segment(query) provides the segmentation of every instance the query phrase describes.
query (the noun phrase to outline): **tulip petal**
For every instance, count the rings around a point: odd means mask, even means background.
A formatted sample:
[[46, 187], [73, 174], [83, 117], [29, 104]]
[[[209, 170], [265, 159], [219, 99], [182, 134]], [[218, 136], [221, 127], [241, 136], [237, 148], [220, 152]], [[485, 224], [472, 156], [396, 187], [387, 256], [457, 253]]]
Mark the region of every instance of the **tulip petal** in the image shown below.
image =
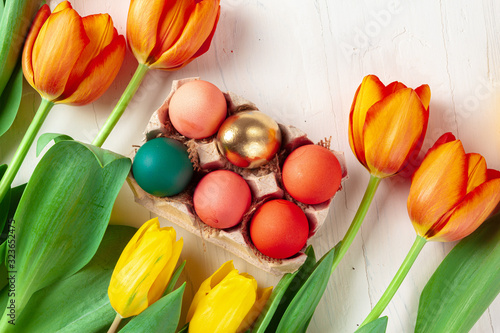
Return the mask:
[[467, 159], [468, 169], [468, 175], [467, 194], [473, 190], [478, 186], [483, 183], [487, 181], [487, 168], [485, 159], [480, 154], [474, 153], [470, 153], [466, 155]]
[[80, 82], [76, 81], [71, 83], [80, 84], [76, 86], [72, 85], [64, 94], [63, 99], [58, 100], [57, 103], [65, 103], [77, 105], [82, 105], [90, 103], [99, 98], [109, 87], [115, 78], [119, 71], [125, 55], [125, 40], [123, 36], [119, 34], [112, 43], [107, 46], [100, 54], [91, 61], [83, 75], [83, 80]]
[[195, 8], [192, 12], [183, 30], [181, 35], [175, 43], [165, 52], [161, 55], [157, 61], [151, 64], [150, 68], [171, 69], [187, 64], [197, 52], [209, 37], [212, 32], [220, 11], [219, 0], [202, 0], [195, 3]]
[[429, 107], [431, 95], [430, 87], [426, 84], [424, 84], [415, 89], [415, 91], [418, 95], [425, 109], [429, 110]]
[[384, 96], [385, 85], [374, 75], [369, 75], [364, 77], [362, 82], [356, 91], [350, 111], [349, 132], [349, 141], [351, 149], [361, 163], [366, 167], [366, 162], [364, 145], [363, 132], [367, 112], [372, 105], [381, 100]]
[[56, 13], [61, 11], [65, 9], [72, 9], [72, 8], [71, 4], [67, 1], [62, 1], [55, 7], [53, 13]]
[[439, 241], [457, 241], [469, 235], [477, 229], [492, 212], [500, 201], [500, 179], [493, 179], [478, 186], [464, 198], [464, 200], [443, 219], [438, 226], [434, 229], [435, 233], [429, 235], [428, 240]]
[[69, 84], [75, 83], [79, 83], [83, 74], [91, 61], [109, 45], [118, 35], [112, 21], [111, 17], [107, 14], [97, 14], [88, 16], [82, 18], [83, 25], [90, 42], [85, 48], [76, 64], [68, 81]]
[[[153, 232], [149, 231], [143, 234], [143, 237], [139, 238], [137, 246], [131, 257], [125, 258], [126, 264], [119, 263], [124, 255], [121, 256], [113, 273], [108, 291], [108, 295], [111, 303], [116, 312], [125, 318], [139, 314], [149, 306], [148, 294], [151, 287], [158, 277], [167, 263], [172, 253], [172, 243], [163, 241], [166, 233], [168, 238], [168, 230], [159, 230]], [[165, 287], [169, 281], [165, 281]]]
[[258, 317], [262, 311], [268, 300], [272, 292], [273, 287], [269, 287], [262, 290], [258, 290], [257, 296], [257, 300], [255, 302], [253, 306], [244, 319], [238, 328], [236, 333], [242, 333], [247, 331], [252, 325]]
[[500, 178], [500, 171], [493, 169], [487, 169], [487, 179], [490, 180], [498, 178]]
[[160, 299], [164, 292], [166, 287], [172, 276], [174, 270], [176, 266], [182, 250], [183, 246], [183, 241], [182, 237], [179, 241], [176, 241], [176, 234], [174, 228], [169, 228], [170, 239], [166, 238], [164, 241], [172, 242], [173, 246], [171, 255], [167, 263], [153, 284], [148, 294], [148, 300], [150, 305]]
[[467, 163], [464, 150], [460, 140], [452, 141], [438, 146], [427, 154], [422, 163], [413, 176], [407, 203], [409, 216], [418, 235], [424, 237], [445, 214], [459, 203], [466, 194], [467, 182]]
[[226, 262], [215, 272], [201, 284], [199, 288], [192, 301], [186, 317], [186, 322], [189, 322], [193, 316], [196, 309], [201, 300], [206, 296], [211, 289], [212, 289], [226, 277], [230, 272], [235, 271], [234, 266], [232, 260]]
[[400, 82], [396, 81], [395, 81], [386, 86], [386, 87], [384, 90], [384, 97], [385, 97], [399, 90], [407, 88], [407, 86]]
[[195, 8], [195, 1], [174, 1], [165, 3], [162, 15], [159, 21], [158, 34], [158, 38], [156, 45], [147, 62], [153, 63], [157, 61], [159, 57], [171, 47], [180, 37], [188, 21], [191, 14]]
[[369, 109], [366, 115], [365, 125], [363, 135], [365, 151], [366, 164], [372, 175], [382, 178], [393, 175], [401, 170], [405, 164], [410, 154], [418, 144], [423, 131], [426, 129], [429, 111], [425, 110], [417, 94], [411, 88], [406, 88], [398, 90], [374, 105]]
[[32, 58], [33, 49], [35, 41], [36, 40], [43, 25], [50, 15], [50, 7], [46, 4], [44, 4], [37, 13], [34, 19], [29, 33], [26, 39], [22, 57], [22, 62], [23, 72], [25, 77], [27, 81], [32, 87], [36, 89], [34, 82], [34, 78]]
[[255, 279], [238, 274], [236, 270], [233, 270], [202, 299], [198, 305], [194, 314], [190, 321], [189, 328], [189, 333], [201, 333], [210, 332], [214, 333], [231, 332], [236, 332], [239, 326], [253, 306], [256, 300], [256, 296], [257, 284]]
[[33, 47], [33, 60], [34, 84], [41, 93], [44, 98], [51, 101], [57, 99], [63, 92], [72, 70], [89, 41], [86, 35], [81, 18], [74, 9], [64, 9], [64, 10], [51, 14], [41, 29]]
[[154, 0], [148, 1], [136, 0], [132, 0], [129, 7], [126, 33], [129, 46], [139, 63], [147, 64], [148, 59], [157, 42], [157, 37], [159, 21], [165, 6], [165, 0]]

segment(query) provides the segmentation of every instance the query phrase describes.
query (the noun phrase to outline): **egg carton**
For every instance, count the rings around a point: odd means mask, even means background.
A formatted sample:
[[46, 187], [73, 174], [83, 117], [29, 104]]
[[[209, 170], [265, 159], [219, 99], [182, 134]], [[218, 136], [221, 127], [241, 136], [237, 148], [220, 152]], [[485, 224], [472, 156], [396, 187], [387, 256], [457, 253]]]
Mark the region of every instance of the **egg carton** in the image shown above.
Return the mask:
[[[296, 271], [304, 262], [306, 258], [304, 251], [307, 245], [294, 256], [284, 259], [275, 259], [264, 255], [256, 249], [250, 238], [249, 225], [252, 215], [259, 206], [271, 199], [286, 199], [295, 203], [304, 211], [309, 223], [309, 232], [308, 241], [323, 225], [329, 212], [332, 199], [320, 204], [309, 205], [296, 201], [287, 193], [282, 184], [280, 167], [285, 159], [294, 149], [307, 144], [314, 144], [304, 132], [293, 126], [278, 124], [282, 134], [282, 142], [280, 150], [274, 158], [263, 166], [253, 169], [246, 169], [235, 166], [218, 152], [215, 136], [200, 140], [190, 139], [183, 136], [174, 129], [169, 120], [168, 113], [169, 102], [175, 91], [184, 84], [200, 78], [188, 78], [173, 81], [171, 91], [162, 105], [153, 114], [145, 130], [143, 143], [158, 137], [168, 137], [178, 140], [187, 146], [189, 155], [195, 169], [195, 173], [191, 182], [185, 190], [177, 195], [168, 197], [156, 197], [142, 190], [130, 172], [127, 180], [134, 194], [135, 201], [154, 213], [200, 237], [202, 241], [206, 241], [221, 247], [263, 270], [277, 276]], [[236, 172], [246, 180], [252, 192], [252, 204], [237, 226], [227, 229], [217, 229], [203, 223], [194, 211], [192, 196], [197, 183], [206, 173], [218, 169], [224, 169]], [[243, 111], [258, 110], [255, 104], [231, 92], [225, 92], [228, 109], [228, 116]], [[343, 181], [347, 176], [344, 153], [331, 150], [340, 162]], [[330, 149], [329, 139], [318, 143]], [[135, 146], [133, 158], [139, 147]]]

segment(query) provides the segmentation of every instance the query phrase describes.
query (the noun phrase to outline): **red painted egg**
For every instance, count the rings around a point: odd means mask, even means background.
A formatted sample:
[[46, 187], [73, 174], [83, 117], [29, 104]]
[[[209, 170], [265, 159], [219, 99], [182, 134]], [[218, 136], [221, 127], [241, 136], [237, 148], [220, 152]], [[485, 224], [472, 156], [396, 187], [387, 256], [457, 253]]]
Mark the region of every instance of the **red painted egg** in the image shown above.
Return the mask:
[[260, 252], [270, 257], [280, 259], [291, 257], [302, 249], [307, 241], [309, 230], [309, 225], [305, 213], [295, 204], [289, 201], [281, 199], [267, 201], [255, 212], [252, 218], [250, 226], [250, 236], [253, 243]]

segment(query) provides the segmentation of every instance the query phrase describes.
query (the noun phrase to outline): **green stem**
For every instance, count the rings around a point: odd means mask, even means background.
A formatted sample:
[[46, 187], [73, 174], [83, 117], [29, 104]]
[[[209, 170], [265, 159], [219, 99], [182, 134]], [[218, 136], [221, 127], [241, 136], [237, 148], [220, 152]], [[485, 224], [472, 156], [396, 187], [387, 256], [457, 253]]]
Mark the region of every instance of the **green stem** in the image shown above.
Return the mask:
[[380, 299], [360, 326], [361, 327], [378, 318], [385, 309], [391, 300], [401, 284], [408, 273], [423, 247], [427, 243], [426, 239], [418, 235], [417, 236], [412, 246], [402, 264], [393, 279]]
[[358, 232], [365, 217], [372, 201], [381, 179], [370, 174], [370, 179], [365, 193], [351, 224], [343, 239], [340, 243], [335, 256], [331, 270], [331, 274], [335, 270], [352, 243], [357, 233]]
[[95, 147], [101, 147], [119, 120], [128, 105], [139, 87], [142, 81], [149, 69], [147, 65], [143, 64], [139, 64], [132, 78], [118, 102], [102, 128], [92, 143]]
[[21, 165], [34, 141], [35, 138], [54, 103], [42, 98], [41, 103], [35, 115], [20, 144], [17, 149], [13, 158], [6, 172], [3, 176], [0, 182], [0, 203], [9, 189], [14, 179], [18, 172]]

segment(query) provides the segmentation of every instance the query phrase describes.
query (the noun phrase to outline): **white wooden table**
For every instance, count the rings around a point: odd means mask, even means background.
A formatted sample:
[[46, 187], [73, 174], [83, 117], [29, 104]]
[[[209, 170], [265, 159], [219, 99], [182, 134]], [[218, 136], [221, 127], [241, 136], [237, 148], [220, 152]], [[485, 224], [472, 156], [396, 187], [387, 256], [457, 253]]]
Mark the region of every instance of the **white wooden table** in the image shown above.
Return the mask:
[[[279, 122], [302, 128], [315, 141], [332, 136], [332, 149], [345, 152], [350, 177], [336, 196], [326, 224], [311, 242], [319, 257], [341, 240], [353, 217], [368, 181], [368, 174], [355, 158], [348, 145], [348, 116], [354, 92], [365, 75], [376, 74], [385, 83], [398, 80], [414, 88], [424, 83], [430, 84], [432, 93], [428, 134], [424, 150], [443, 133], [450, 130], [462, 140], [466, 150], [481, 153], [486, 159], [490, 168], [500, 169], [500, 3], [494, 0], [472, 1], [460, 0], [426, 1], [302, 1], [222, 0], [220, 21], [210, 51], [178, 72], [151, 71], [104, 147], [128, 156], [133, 145], [141, 142], [142, 132], [152, 112], [162, 103], [174, 79], [196, 76], [216, 84], [222, 91], [231, 91], [246, 97]], [[394, 178], [382, 182], [359, 234], [332, 278], [307, 332], [354, 332], [383, 292], [405, 256], [415, 237], [406, 209], [409, 181], [403, 178]], [[82, 107], [55, 105], [41, 131], [65, 133], [78, 140], [89, 142], [94, 138], [134, 72], [137, 63], [128, 50], [126, 59], [116, 80], [106, 94], [93, 104]], [[415, 324], [419, 296], [429, 277], [454, 244], [431, 243], [426, 246], [384, 314], [389, 316], [388, 333], [412, 332]], [[200, 241], [198, 237], [176, 228], [186, 243], [180, 258], [188, 260], [183, 278], [188, 282], [185, 301], [189, 301], [201, 282], [227, 260], [233, 259], [238, 270], [252, 273], [262, 286], [275, 285], [278, 280], [217, 247]], [[112, 17], [119, 32], [124, 35], [129, 1], [117, 0], [75, 0], [71, 3], [82, 16], [107, 11]], [[38, 95], [26, 84], [22, 110], [10, 132], [0, 139], [0, 148], [12, 155], [38, 105]], [[112, 223], [139, 226], [153, 215], [134, 202], [130, 189], [125, 184], [114, 207]], [[500, 331], [500, 299], [498, 297], [471, 332], [487, 333]], [[38, 160], [32, 148], [14, 184], [26, 183]], [[53, 9], [60, 0], [51, 0], [49, 4]]]

